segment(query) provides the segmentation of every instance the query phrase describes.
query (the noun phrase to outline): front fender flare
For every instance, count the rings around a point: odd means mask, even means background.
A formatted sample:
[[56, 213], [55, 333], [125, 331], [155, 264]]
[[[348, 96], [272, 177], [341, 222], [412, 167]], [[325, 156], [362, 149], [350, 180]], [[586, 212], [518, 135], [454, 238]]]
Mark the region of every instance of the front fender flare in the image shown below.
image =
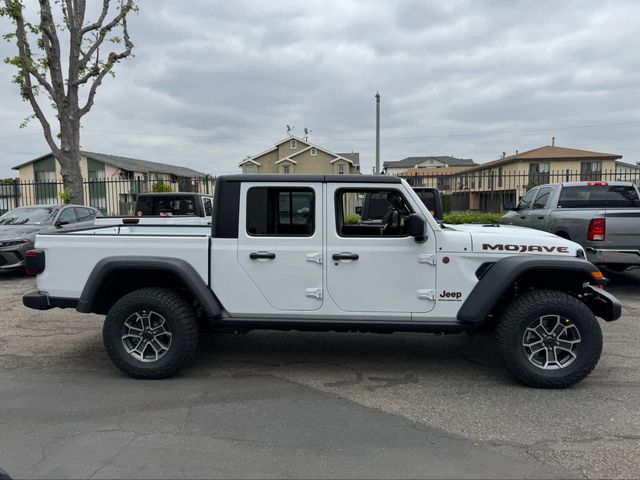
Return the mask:
[[457, 315], [457, 319], [462, 322], [479, 324], [483, 322], [498, 303], [500, 299], [520, 276], [524, 273], [538, 269], [557, 271], [569, 271], [584, 275], [585, 282], [598, 283], [590, 274], [600, 270], [591, 263], [582, 259], [550, 256], [520, 255], [518, 256], [510, 256], [499, 260], [492, 265], [481, 278], [463, 304]]

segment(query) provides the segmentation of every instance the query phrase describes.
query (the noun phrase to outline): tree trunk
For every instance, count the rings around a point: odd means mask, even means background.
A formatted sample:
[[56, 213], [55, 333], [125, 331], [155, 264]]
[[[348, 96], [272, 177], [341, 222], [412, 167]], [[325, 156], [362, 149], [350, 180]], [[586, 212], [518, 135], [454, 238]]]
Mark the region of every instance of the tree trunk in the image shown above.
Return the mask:
[[[79, 117], [77, 109], [72, 107], [77, 104], [77, 99], [73, 98], [67, 104], [72, 106], [59, 114], [60, 124], [61, 147], [58, 154], [58, 161], [61, 167], [61, 174], [63, 181], [63, 188], [68, 194], [68, 203], [84, 205], [83, 180], [82, 173], [80, 167], [80, 132]], [[74, 92], [72, 88], [69, 96], [74, 96]]]

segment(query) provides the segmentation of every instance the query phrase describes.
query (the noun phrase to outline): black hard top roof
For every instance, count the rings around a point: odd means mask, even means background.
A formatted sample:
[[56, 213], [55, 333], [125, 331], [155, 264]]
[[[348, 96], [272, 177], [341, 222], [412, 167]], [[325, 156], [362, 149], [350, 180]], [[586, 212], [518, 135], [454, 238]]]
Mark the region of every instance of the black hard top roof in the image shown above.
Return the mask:
[[337, 183], [383, 183], [394, 184], [401, 183], [400, 177], [380, 175], [316, 175], [294, 174], [263, 174], [255, 175], [241, 174], [239, 175], [223, 175], [217, 178], [222, 182], [294, 182]]

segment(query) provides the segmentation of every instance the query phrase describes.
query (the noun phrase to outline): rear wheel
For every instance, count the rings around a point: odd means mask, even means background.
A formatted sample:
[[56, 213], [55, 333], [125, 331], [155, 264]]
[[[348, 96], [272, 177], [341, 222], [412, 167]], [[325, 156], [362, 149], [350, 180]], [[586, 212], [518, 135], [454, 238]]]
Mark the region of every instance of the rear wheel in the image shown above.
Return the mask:
[[602, 349], [602, 334], [597, 319], [586, 305], [566, 293], [552, 290], [537, 290], [525, 294], [519, 297], [506, 308], [497, 326], [496, 333], [499, 350], [508, 372], [518, 381], [532, 387], [547, 388], [564, 388], [576, 384], [587, 376], [595, 367], [600, 357]]
[[103, 330], [103, 341], [108, 354], [115, 365], [126, 374], [135, 378], [156, 379], [172, 376], [191, 361], [196, 351], [198, 339], [198, 328], [193, 309], [185, 299], [172, 290], [154, 287], [137, 290], [126, 295], [116, 302], [110, 310], [105, 320]]

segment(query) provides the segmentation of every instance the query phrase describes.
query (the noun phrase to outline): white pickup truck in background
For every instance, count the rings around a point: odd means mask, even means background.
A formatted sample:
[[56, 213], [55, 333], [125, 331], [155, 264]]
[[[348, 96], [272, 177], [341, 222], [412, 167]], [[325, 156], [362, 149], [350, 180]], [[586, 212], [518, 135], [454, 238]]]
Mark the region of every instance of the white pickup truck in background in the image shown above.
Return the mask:
[[133, 215], [128, 217], [97, 217], [94, 223], [100, 226], [112, 225], [135, 224], [171, 225], [175, 224], [190, 225], [210, 225], [213, 199], [213, 195], [187, 192], [163, 192], [161, 193], [141, 193], [137, 195], [135, 205], [133, 209]]
[[[218, 177], [211, 227], [182, 225], [124, 225], [97, 227], [67, 233], [38, 235], [35, 250], [27, 253], [27, 269], [37, 276], [38, 290], [24, 295], [25, 306], [42, 310], [58, 307], [106, 315], [102, 338], [111, 360], [124, 372], [136, 378], [163, 378], [174, 374], [192, 359], [197, 345], [200, 322], [218, 329], [246, 332], [253, 329], [388, 332], [400, 331], [444, 333], [472, 332], [482, 328], [495, 329], [500, 353], [509, 372], [517, 380], [532, 387], [563, 388], [584, 379], [597, 364], [602, 348], [602, 334], [596, 316], [610, 322], [621, 316], [621, 305], [603, 289], [605, 280], [599, 270], [585, 259], [585, 252], [578, 244], [548, 233], [497, 225], [449, 225], [438, 223], [413, 189], [398, 177], [355, 175], [239, 175]], [[366, 196], [385, 199], [387, 212], [382, 223], [350, 221]]]

